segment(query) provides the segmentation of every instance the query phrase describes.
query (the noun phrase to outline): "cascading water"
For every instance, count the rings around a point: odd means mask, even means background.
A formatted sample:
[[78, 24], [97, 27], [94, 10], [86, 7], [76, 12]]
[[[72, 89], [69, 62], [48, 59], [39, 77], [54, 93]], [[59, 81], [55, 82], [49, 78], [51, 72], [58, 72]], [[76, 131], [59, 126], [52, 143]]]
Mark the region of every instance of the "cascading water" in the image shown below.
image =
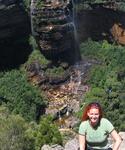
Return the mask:
[[[76, 53], [77, 57], [81, 58], [80, 57], [79, 46], [79, 42], [77, 30], [76, 26], [77, 22], [76, 20], [77, 16], [77, 12], [74, 0], [72, 0], [73, 9], [72, 13], [73, 11], [73, 17], [72, 15], [73, 21], [74, 30], [75, 44], [75, 49], [78, 51]], [[77, 61], [77, 60], [76, 59], [76, 61]]]
[[35, 4], [34, 6], [35, 2], [35, 0], [31, 0], [30, 11], [31, 23], [31, 32], [34, 37], [35, 34], [33, 24], [33, 20], [34, 8]]

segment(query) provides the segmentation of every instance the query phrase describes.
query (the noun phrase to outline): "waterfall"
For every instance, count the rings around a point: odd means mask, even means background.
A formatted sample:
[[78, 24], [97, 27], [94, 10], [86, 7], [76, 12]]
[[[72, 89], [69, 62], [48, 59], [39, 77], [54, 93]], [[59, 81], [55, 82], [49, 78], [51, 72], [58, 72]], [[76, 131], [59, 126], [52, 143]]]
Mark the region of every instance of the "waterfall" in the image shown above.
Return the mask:
[[77, 31], [76, 25], [77, 23], [76, 24], [77, 12], [75, 6], [74, 0], [72, 0], [73, 10], [72, 9], [73, 13], [72, 20], [73, 21], [74, 31], [75, 45], [75, 49], [76, 57], [79, 57], [77, 58], [75, 59], [78, 60], [80, 56], [79, 47], [79, 41]]
[[31, 0], [30, 8], [30, 12], [31, 26], [31, 32], [33, 36], [38, 35], [34, 30], [34, 23], [33, 25], [34, 14], [35, 4], [36, 0]]

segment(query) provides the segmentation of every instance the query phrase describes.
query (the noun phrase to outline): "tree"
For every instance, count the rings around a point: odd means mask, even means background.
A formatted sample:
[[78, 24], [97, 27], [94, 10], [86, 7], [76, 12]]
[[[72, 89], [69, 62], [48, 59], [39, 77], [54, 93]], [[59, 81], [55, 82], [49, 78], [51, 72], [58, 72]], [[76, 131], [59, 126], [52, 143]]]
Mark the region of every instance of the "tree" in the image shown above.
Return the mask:
[[9, 111], [6, 107], [1, 106], [0, 109], [0, 149], [3, 150], [31, 150], [31, 149], [33, 150], [33, 145], [31, 141], [26, 137], [26, 133], [25, 135], [28, 125], [26, 122], [21, 116], [17, 115], [11, 115]]
[[62, 146], [62, 137], [59, 131], [57, 126], [52, 122], [52, 117], [50, 116], [42, 116], [41, 120], [40, 120], [39, 124], [35, 125], [32, 125], [30, 129], [27, 132], [27, 134], [31, 140], [33, 140], [35, 144], [35, 150], [40, 150], [41, 147], [45, 144], [61, 144]]
[[16, 114], [20, 114], [21, 115], [27, 120], [32, 120], [36, 119], [36, 114], [38, 106], [45, 105], [45, 103], [44, 99], [41, 95], [41, 94], [40, 90], [32, 85], [27, 81], [27, 77], [25, 73], [20, 71], [21, 70], [12, 70], [9, 72], [5, 72], [2, 76], [1, 74], [0, 83], [0, 96], [4, 99], [6, 100], [6, 105], [9, 109], [11, 111]]

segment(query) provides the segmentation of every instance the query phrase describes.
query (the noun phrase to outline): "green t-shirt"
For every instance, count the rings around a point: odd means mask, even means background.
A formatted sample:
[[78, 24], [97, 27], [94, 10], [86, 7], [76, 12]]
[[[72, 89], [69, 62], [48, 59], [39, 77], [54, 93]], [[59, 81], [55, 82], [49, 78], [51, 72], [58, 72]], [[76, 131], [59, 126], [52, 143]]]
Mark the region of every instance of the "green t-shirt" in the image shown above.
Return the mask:
[[106, 118], [102, 118], [100, 121], [99, 125], [95, 128], [93, 128], [90, 124], [89, 120], [85, 121], [83, 121], [80, 125], [79, 130], [79, 134], [86, 136], [86, 138], [87, 146], [90, 147], [98, 149], [101, 149], [99, 148], [105, 149], [109, 147], [108, 140], [107, 138], [110, 132], [111, 133], [113, 131], [114, 127]]

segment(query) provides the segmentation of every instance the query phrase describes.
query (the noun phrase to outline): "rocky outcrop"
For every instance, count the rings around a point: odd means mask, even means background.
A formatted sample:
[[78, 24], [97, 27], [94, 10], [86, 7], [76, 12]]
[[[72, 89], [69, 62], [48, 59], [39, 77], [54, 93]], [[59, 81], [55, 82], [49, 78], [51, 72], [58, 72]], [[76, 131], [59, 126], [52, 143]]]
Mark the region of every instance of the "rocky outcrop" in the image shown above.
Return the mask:
[[[107, 40], [111, 42], [117, 41], [117, 43], [122, 44], [124, 43], [124, 39], [125, 21], [125, 12], [122, 12], [118, 10], [116, 10], [109, 8], [99, 7], [95, 7], [90, 10], [84, 9], [86, 10], [78, 11], [77, 18], [78, 30], [78, 34], [80, 42], [82, 42], [90, 38], [93, 40], [99, 41], [100, 40]], [[116, 27], [116, 23], [117, 25], [117, 30]]]
[[49, 145], [45, 145], [40, 149], [43, 150], [64, 150], [64, 148], [62, 146], [58, 145], [54, 145], [50, 147]]
[[20, 38], [26, 35], [27, 34], [29, 34], [29, 28], [28, 17], [25, 11], [24, 11], [22, 0], [0, 0], [0, 21], [1, 19], [0, 28], [0, 40], [2, 40], [2, 41], [6, 39], [6, 40], [9, 39], [17, 39], [19, 36]]
[[22, 0], [0, 0], [0, 69], [2, 69], [16, 67], [18, 66], [26, 61], [31, 49], [30, 48], [28, 43], [26, 39], [27, 39], [30, 33], [30, 21], [28, 16], [24, 9], [23, 2]]
[[[79, 150], [79, 145], [78, 136], [76, 136], [76, 137], [72, 139], [67, 141], [64, 147], [58, 145], [48, 146], [50, 145], [45, 145], [40, 149], [43, 150]], [[125, 148], [125, 132], [121, 132], [119, 133], [123, 140], [119, 148], [119, 150], [124, 150]], [[113, 142], [112, 140], [111, 142]]]
[[122, 142], [120, 146], [119, 150], [124, 150], [125, 148], [125, 132], [121, 132], [119, 133], [122, 138]]
[[115, 41], [119, 44], [125, 45], [125, 28], [122, 27], [122, 24], [118, 23], [115, 23], [111, 29], [111, 32], [113, 37]]
[[32, 0], [31, 7], [31, 14], [32, 32], [33, 34], [36, 38], [41, 51], [47, 58], [56, 60], [61, 59], [65, 60], [65, 57], [68, 61], [72, 62], [77, 60], [80, 58], [76, 41], [75, 36], [75, 27], [73, 19], [73, 1], [69, 0], [46, 0], [41, 3], [39, 0], [35, 1], [36, 0]]

